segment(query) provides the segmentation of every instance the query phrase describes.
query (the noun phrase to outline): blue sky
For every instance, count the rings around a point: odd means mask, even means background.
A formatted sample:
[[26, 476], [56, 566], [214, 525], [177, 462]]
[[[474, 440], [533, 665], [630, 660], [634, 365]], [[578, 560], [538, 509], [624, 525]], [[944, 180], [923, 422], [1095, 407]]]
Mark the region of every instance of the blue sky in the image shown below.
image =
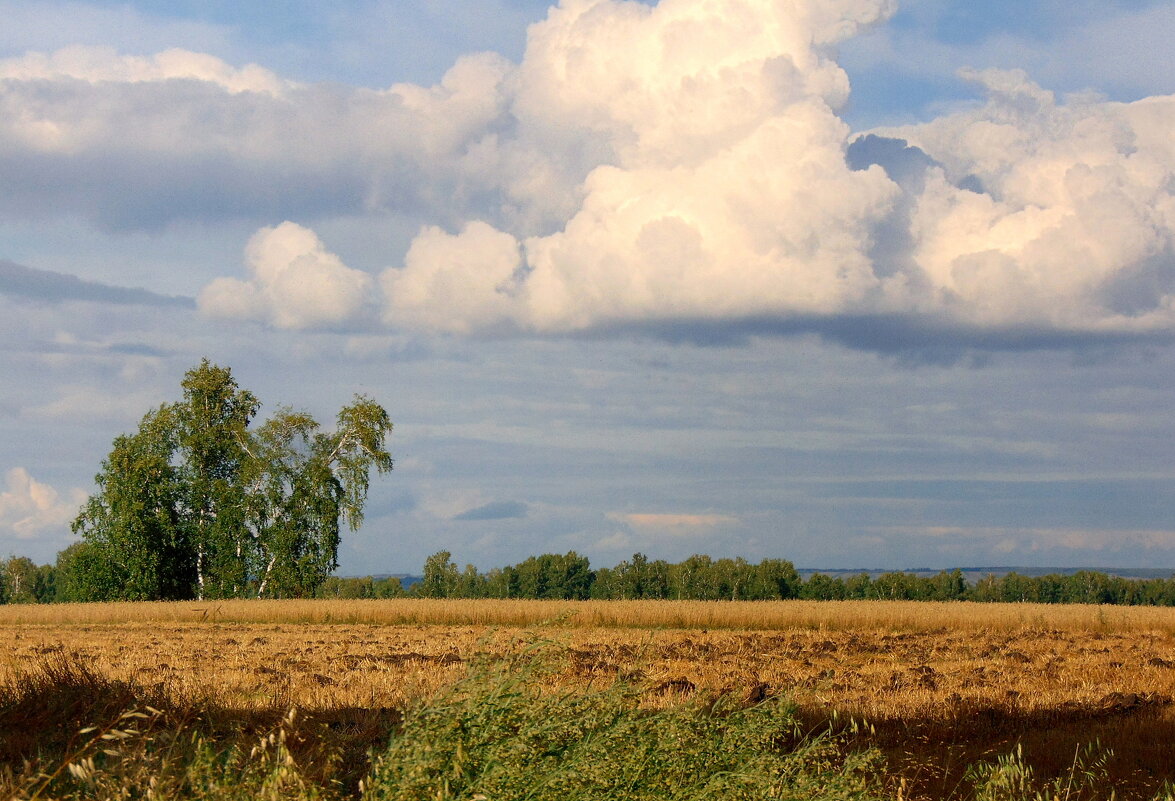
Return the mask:
[[807, 567], [1006, 565], [1175, 567], [1175, 478], [1168, 447], [1175, 434], [1175, 145], [1175, 65], [1166, 54], [1175, 26], [1172, 2], [1009, 2], [664, 0], [660, 3], [507, 0], [257, 4], [0, 2], [0, 497], [0, 551], [48, 561], [71, 541], [67, 526], [111, 443], [153, 405], [176, 398], [181, 374], [205, 356], [226, 365], [271, 408], [293, 403], [327, 420], [358, 391], [376, 396], [394, 418], [395, 472], [374, 484], [364, 528], [344, 537], [341, 573], [412, 572], [441, 547], [484, 569], [542, 552], [576, 550], [605, 565], [632, 555], [782, 557]]

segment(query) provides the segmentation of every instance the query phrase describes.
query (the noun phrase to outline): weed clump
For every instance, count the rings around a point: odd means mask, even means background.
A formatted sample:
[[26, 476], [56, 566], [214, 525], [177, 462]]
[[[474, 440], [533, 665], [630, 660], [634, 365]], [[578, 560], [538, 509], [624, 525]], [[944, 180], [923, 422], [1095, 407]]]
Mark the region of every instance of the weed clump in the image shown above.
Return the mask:
[[568, 692], [545, 680], [561, 669], [561, 661], [551, 652], [539, 648], [479, 666], [468, 676], [411, 713], [365, 783], [365, 799], [380, 801], [440, 801], [474, 799], [608, 799], [612, 801], [671, 801], [675, 799], [802, 799], [806, 801], [878, 798], [874, 756], [868, 752], [844, 755], [830, 738], [804, 736], [791, 706], [778, 698], [748, 705], [731, 696], [694, 700], [658, 710], [643, 708], [644, 688], [620, 681], [603, 688]]

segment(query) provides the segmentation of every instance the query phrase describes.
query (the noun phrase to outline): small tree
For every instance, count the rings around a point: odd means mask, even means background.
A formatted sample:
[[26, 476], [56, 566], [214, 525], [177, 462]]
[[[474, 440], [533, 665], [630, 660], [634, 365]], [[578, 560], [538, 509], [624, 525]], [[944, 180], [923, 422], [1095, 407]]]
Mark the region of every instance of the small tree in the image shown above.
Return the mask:
[[7, 603], [18, 604], [35, 603], [39, 602], [38, 591], [38, 579], [40, 574], [36, 565], [32, 560], [26, 557], [11, 556], [3, 565], [4, 581]]
[[450, 551], [442, 550], [428, 557], [424, 563], [422, 580], [413, 587], [414, 594], [427, 598], [448, 598], [454, 596], [460, 581], [460, 575], [456, 564], [452, 561]]
[[808, 580], [804, 583], [800, 593], [801, 598], [812, 600], [843, 600], [846, 596], [846, 590], [844, 582], [840, 577], [834, 578], [822, 573], [817, 573], [810, 576]]

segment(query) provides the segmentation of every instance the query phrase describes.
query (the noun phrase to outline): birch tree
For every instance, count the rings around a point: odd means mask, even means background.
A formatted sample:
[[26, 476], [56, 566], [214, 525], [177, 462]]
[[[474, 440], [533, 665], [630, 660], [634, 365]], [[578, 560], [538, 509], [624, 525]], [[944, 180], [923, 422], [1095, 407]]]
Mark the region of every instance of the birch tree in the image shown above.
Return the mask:
[[393, 427], [384, 408], [362, 395], [340, 411], [335, 431], [324, 432], [310, 415], [284, 407], [255, 430], [250, 428], [261, 405], [256, 396], [238, 386], [230, 370], [204, 361], [184, 375], [182, 401], [162, 406], [144, 417], [136, 433], [119, 437], [96, 479], [98, 488], [72, 525], [88, 545], [86, 585], [98, 597], [148, 599], [309, 596], [336, 567], [342, 520], [353, 530], [361, 524], [372, 468], [383, 474], [393, 467], [385, 442]]
[[253, 542], [258, 595], [309, 597], [336, 567], [342, 520], [352, 530], [361, 526], [372, 467], [381, 473], [392, 470], [392, 460], [383, 443], [392, 426], [385, 410], [370, 398], [358, 396], [339, 412], [334, 432], [321, 432], [316, 421], [308, 415], [284, 409], [259, 429], [255, 441], [249, 527]]
[[178, 477], [182, 491], [181, 519], [187, 534], [195, 565], [196, 597], [231, 597], [243, 594], [248, 578], [247, 540], [244, 529], [247, 498], [243, 478], [248, 469], [250, 435], [247, 429], [261, 405], [253, 394], [238, 387], [229, 369], [213, 365], [206, 358], [200, 365], [187, 373], [182, 383], [184, 400], [173, 407], [178, 449]]

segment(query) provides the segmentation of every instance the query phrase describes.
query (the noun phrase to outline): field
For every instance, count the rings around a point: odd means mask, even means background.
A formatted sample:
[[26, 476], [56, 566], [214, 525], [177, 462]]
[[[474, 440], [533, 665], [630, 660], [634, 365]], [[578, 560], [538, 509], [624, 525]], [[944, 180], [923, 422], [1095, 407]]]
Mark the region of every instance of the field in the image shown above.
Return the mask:
[[876, 602], [502, 602], [405, 600], [393, 601], [237, 602], [0, 607], [0, 673], [8, 690], [0, 702], [0, 754], [10, 766], [9, 784], [27, 789], [33, 755], [55, 752], [44, 729], [57, 725], [62, 759], [76, 724], [102, 725], [103, 720], [39, 721], [32, 734], [2, 717], [30, 699], [19, 690], [40, 680], [123, 687], [125, 704], [178, 709], [217, 736], [253, 737], [279, 726], [286, 711], [296, 707], [300, 723], [288, 724], [296, 760], [323, 763], [306, 772], [343, 795], [357, 795], [371, 749], [381, 749], [406, 712], [442, 695], [470, 672], [499, 662], [517, 670], [532, 658], [547, 666], [527, 679], [551, 693], [591, 693], [620, 681], [636, 689], [638, 706], [651, 712], [728, 698], [744, 709], [777, 698], [787, 698], [805, 735], [836, 731], [836, 747], [845, 754], [873, 749], [878, 786], [888, 798], [976, 798], [974, 764], [995, 762], [1018, 749], [1040, 783], [1063, 781], [1073, 797], [1153, 798], [1175, 774], [1175, 610], [1148, 608]]

